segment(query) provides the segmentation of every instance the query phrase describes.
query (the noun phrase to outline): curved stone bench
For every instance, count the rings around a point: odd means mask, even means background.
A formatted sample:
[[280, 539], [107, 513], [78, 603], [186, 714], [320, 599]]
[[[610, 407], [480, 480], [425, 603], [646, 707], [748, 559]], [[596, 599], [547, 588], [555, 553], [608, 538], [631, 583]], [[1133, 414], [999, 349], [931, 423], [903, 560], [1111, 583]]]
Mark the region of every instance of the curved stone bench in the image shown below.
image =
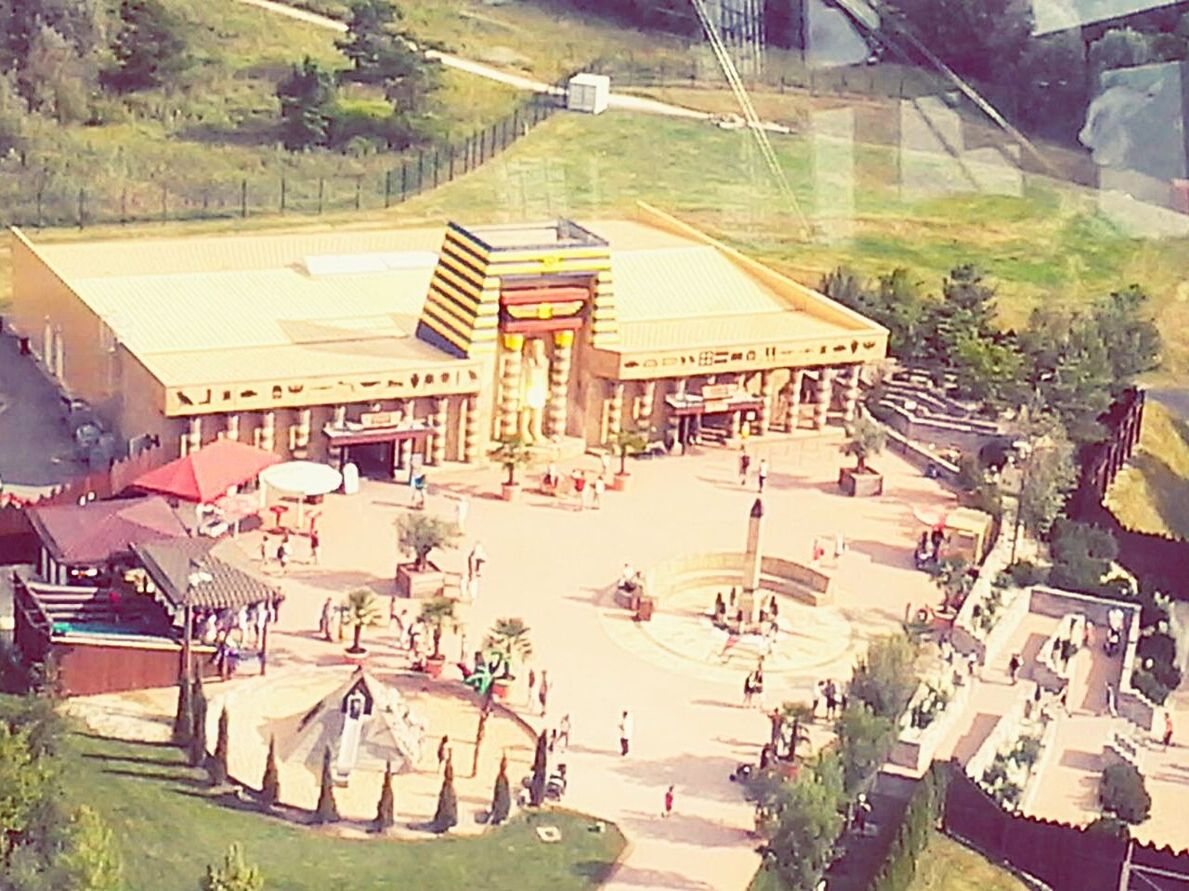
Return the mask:
[[[653, 566], [644, 572], [644, 593], [659, 603], [669, 596], [691, 588], [718, 586], [741, 588], [746, 554], [739, 552], [710, 552], [675, 558]], [[795, 562], [773, 557], [763, 557], [761, 565], [761, 585], [763, 589], [786, 595], [813, 606], [827, 605], [833, 602], [831, 574]]]

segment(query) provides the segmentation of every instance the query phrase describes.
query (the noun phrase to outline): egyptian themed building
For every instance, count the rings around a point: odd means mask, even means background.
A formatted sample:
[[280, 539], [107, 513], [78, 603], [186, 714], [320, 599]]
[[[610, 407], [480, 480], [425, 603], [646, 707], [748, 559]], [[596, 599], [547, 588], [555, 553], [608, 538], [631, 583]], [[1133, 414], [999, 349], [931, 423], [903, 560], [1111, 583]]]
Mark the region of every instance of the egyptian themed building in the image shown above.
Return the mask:
[[132, 449], [151, 437], [184, 454], [218, 437], [230, 437], [293, 457], [357, 463], [365, 473], [383, 476], [415, 459], [430, 464], [484, 461], [492, 443], [517, 434], [535, 445], [589, 447], [604, 444], [622, 429], [640, 430], [657, 443], [801, 428], [818, 428], [854, 415], [861, 365], [886, 355], [887, 330], [657, 210], [641, 206], [634, 218], [516, 225], [374, 230], [46, 244], [13, 230], [14, 286], [13, 324], [67, 395], [85, 400]]

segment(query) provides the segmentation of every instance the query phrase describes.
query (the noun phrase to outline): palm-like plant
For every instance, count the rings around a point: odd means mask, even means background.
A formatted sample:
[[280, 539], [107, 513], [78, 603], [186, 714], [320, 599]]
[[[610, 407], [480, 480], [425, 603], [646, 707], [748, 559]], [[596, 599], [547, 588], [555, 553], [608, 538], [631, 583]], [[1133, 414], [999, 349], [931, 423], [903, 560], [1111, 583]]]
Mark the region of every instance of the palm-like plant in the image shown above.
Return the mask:
[[421, 572], [427, 570], [429, 553], [435, 549], [453, 544], [459, 536], [458, 528], [440, 517], [422, 513], [406, 513], [397, 520], [398, 544], [404, 553], [412, 553], [415, 557], [415, 570]]
[[501, 438], [499, 446], [490, 452], [490, 457], [498, 463], [507, 473], [506, 485], [515, 485], [515, 474], [517, 469], [530, 463], [532, 459], [532, 453], [526, 441], [519, 434]]
[[856, 471], [861, 473], [867, 470], [867, 460], [882, 451], [886, 441], [886, 435], [883, 429], [871, 419], [866, 417], [860, 417], [847, 430], [848, 438], [842, 449], [843, 453], [855, 457], [856, 461]]
[[634, 429], [624, 428], [619, 430], [611, 436], [610, 440], [614, 453], [620, 458], [620, 466], [619, 473], [622, 475], [626, 474], [626, 460], [628, 456], [642, 452], [648, 446], [647, 428]]
[[343, 608], [343, 621], [354, 626], [354, 634], [353, 643], [347, 652], [355, 654], [363, 652], [361, 641], [362, 630], [366, 626], [377, 626], [383, 623], [384, 619], [378, 596], [369, 588], [361, 588], [348, 593]]
[[813, 710], [811, 706], [804, 703], [785, 702], [780, 709], [781, 731], [781, 740], [787, 747], [786, 759], [790, 761], [795, 760], [798, 744], [809, 742], [809, 735], [807, 725], [813, 721]]
[[437, 659], [441, 658], [440, 646], [443, 633], [447, 625], [456, 626], [455, 602], [449, 598], [437, 597], [423, 603], [420, 614], [420, 619], [430, 627], [432, 632], [433, 648], [432, 658]]
[[497, 620], [490, 631], [485, 642], [486, 647], [499, 653], [503, 658], [506, 671], [510, 666], [514, 657], [525, 661], [533, 653], [528, 628], [521, 618], [503, 618]]

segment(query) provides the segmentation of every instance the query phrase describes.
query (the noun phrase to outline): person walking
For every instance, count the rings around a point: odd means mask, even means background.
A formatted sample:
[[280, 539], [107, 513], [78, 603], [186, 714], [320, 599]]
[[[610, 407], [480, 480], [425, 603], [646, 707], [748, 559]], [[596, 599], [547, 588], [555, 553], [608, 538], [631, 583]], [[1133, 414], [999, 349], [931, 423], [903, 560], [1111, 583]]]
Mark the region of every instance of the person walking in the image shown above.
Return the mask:
[[571, 726], [571, 721], [570, 716], [567, 712], [562, 718], [559, 724], [557, 741], [563, 752], [567, 750], [570, 742]]
[[580, 512], [588, 507], [588, 501], [590, 493], [586, 477], [584, 472], [580, 470], [575, 470], [573, 477], [573, 481], [578, 503], [577, 508]]
[[601, 509], [601, 501], [606, 488], [605, 476], [601, 475], [596, 477], [592, 484], [592, 507], [595, 509]]
[[1011, 685], [1016, 685], [1020, 668], [1022, 664], [1020, 655], [1015, 653], [1011, 656], [1008, 667]]
[[762, 667], [757, 667], [753, 674], [752, 687], [753, 696], [755, 697], [757, 706], [762, 710], [765, 708], [764, 687], [764, 680]]
[[269, 561], [269, 538], [267, 534], [264, 534], [261, 539], [260, 550], [260, 558], [262, 563], [266, 567]]
[[742, 701], [743, 707], [748, 708], [751, 706], [754, 692], [753, 679], [753, 674], [749, 673], [745, 678], [743, 684], [743, 699]]
[[470, 500], [466, 494], [461, 494], [456, 498], [455, 509], [456, 529], [461, 533], [465, 532], [465, 525], [469, 514]]
[[443, 735], [437, 748], [437, 767], [438, 771], [442, 770], [445, 764], [450, 757], [451, 751], [448, 735]]
[[819, 703], [822, 699], [823, 693], [824, 682], [820, 681], [815, 682], [812, 690], [811, 711], [811, 716], [816, 719], [817, 711]]
[[741, 487], [747, 484], [749, 470], [751, 462], [751, 456], [747, 451], [745, 446], [741, 446], [739, 458], [739, 474]]
[[602, 477], [606, 478], [610, 475], [611, 469], [611, 457], [608, 451], [603, 451], [599, 457]]
[[837, 693], [837, 689], [833, 678], [826, 681], [823, 692], [825, 700], [826, 710], [826, 716], [828, 720], [834, 720], [838, 704]]
[[310, 554], [311, 562], [315, 565], [319, 565], [320, 539], [319, 534], [315, 531], [311, 531], [309, 538]]
[[538, 692], [538, 698], [540, 706], [540, 713], [543, 718], [546, 714], [547, 708], [547, 701], [549, 690], [549, 685], [547, 676], [547, 672], [543, 670], [541, 676]]
[[758, 489], [759, 493], [763, 493], [767, 477], [768, 477], [769, 467], [767, 459], [765, 458], [760, 460], [757, 474], [758, 480]]
[[290, 556], [290, 546], [287, 533], [282, 539], [277, 549], [276, 555], [278, 563], [280, 567], [281, 575], [285, 574]]
[[669, 818], [672, 813], [674, 802], [674, 786], [670, 785], [664, 795], [663, 810], [661, 814], [662, 818]]
[[629, 753], [633, 730], [633, 725], [630, 713], [626, 709], [622, 713], [618, 726], [621, 749], [621, 756], [626, 757]]
[[[390, 619], [393, 626], [394, 635], [398, 648], [404, 649], [406, 644], [405, 637], [407, 610], [402, 610], [400, 614], [396, 613], [395, 608], [390, 611]], [[392, 602], [395, 603], [395, 597]]]
[[319, 633], [323, 636], [326, 641], [331, 641], [331, 619], [333, 607], [333, 598], [327, 597], [322, 608], [319, 625]]
[[485, 551], [482, 546], [481, 542], [477, 541], [471, 551], [468, 557], [468, 574], [473, 579], [477, 579], [481, 577], [483, 566], [487, 559]]
[[1170, 712], [1166, 710], [1164, 716], [1164, 731], [1162, 737], [1162, 743], [1165, 750], [1172, 744], [1172, 739], [1174, 730], [1173, 723]]
[[528, 694], [528, 702], [531, 703], [535, 697], [537, 679], [535, 670], [530, 667], [527, 678]]

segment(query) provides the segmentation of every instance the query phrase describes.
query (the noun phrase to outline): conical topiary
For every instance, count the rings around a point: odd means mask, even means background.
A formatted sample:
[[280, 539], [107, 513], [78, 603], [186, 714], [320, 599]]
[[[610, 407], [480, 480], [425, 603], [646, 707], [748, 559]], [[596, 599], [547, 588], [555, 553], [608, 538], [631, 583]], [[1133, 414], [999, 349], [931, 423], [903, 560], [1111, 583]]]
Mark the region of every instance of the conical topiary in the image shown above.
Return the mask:
[[172, 732], [172, 739], [175, 744], [181, 747], [187, 747], [191, 740], [193, 732], [193, 705], [191, 685], [184, 679], [178, 683], [178, 694], [177, 705]]
[[335, 800], [333, 787], [331, 750], [328, 745], [324, 750], [322, 768], [320, 793], [314, 815], [314, 822], [318, 824], [324, 824], [336, 822], [340, 819]]
[[270, 742], [262, 782], [260, 800], [261, 806], [265, 809], [270, 809], [276, 805], [280, 796], [279, 775], [276, 761], [275, 744], [275, 736], [270, 736]]
[[547, 740], [546, 731], [542, 730], [538, 740], [533, 765], [529, 791], [530, 795], [530, 803], [534, 806], [540, 806], [544, 801], [547, 778]]
[[228, 776], [229, 718], [225, 706], [220, 712], [218, 723], [217, 738], [214, 756], [210, 759], [208, 771], [211, 786], [221, 786], [227, 782]]
[[456, 825], [458, 821], [457, 808], [457, 799], [453, 783], [454, 773], [451, 761], [447, 760], [445, 767], [443, 782], [440, 792], [432, 827], [435, 832], [443, 833]]
[[494, 784], [490, 823], [497, 826], [508, 818], [511, 806], [510, 788], [507, 776], [507, 760], [506, 755], [501, 758], [499, 770]]
[[191, 767], [202, 767], [205, 763], [207, 751], [206, 744], [207, 704], [200, 677], [195, 683], [192, 692], [193, 730], [190, 746], [189, 763]]
[[387, 761], [381, 793], [379, 800], [375, 822], [375, 831], [382, 832], [395, 825], [394, 794], [392, 779], [391, 761]]

